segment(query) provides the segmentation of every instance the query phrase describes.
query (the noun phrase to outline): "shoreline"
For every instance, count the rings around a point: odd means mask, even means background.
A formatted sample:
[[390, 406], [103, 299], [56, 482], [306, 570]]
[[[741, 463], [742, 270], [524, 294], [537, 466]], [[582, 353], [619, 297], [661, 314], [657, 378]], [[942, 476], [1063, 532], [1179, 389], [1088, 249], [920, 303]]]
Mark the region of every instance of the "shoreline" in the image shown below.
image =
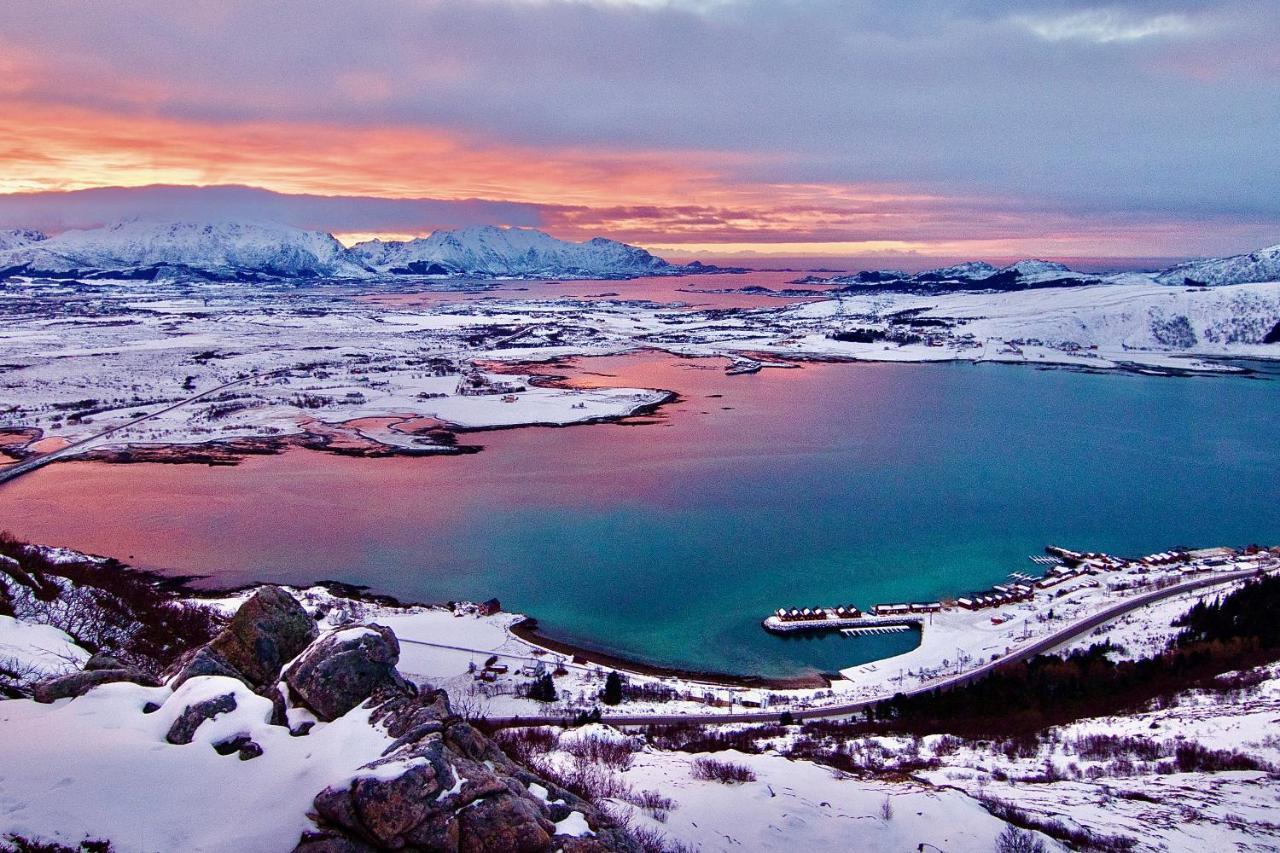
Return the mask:
[[[64, 461], [86, 461], [113, 464], [155, 463], [160, 464], [200, 464], [232, 467], [252, 456], [279, 455], [296, 448], [359, 458], [381, 458], [467, 455], [482, 452], [485, 445], [457, 443], [459, 438], [473, 434], [531, 428], [564, 428], [602, 424], [643, 425], [651, 422], [639, 420], [686, 399], [680, 391], [656, 388], [650, 390], [663, 395], [661, 399], [635, 407], [626, 414], [593, 416], [566, 423], [537, 421], [515, 424], [471, 426], [447, 424], [436, 431], [448, 435], [436, 444], [420, 449], [384, 444], [366, 438], [367, 445], [343, 445], [326, 433], [309, 431], [285, 436], [251, 436], [194, 443], [131, 443], [117, 449], [97, 448], [52, 460], [52, 464]], [[1272, 378], [1269, 370], [1239, 364], [1253, 362], [1270, 367], [1280, 363], [1280, 357], [1213, 355], [1194, 356], [1207, 362], [1227, 365], [1230, 369], [1210, 371], [1121, 361], [1109, 367], [1050, 361], [1041, 363], [995, 359], [952, 358], [933, 360], [904, 360], [812, 353], [778, 353], [765, 350], [744, 350], [739, 354], [773, 367], [800, 368], [806, 364], [939, 365], [992, 365], [1049, 371], [1056, 370], [1094, 375], [1115, 374], [1156, 378], [1215, 378], [1223, 376], [1261, 380]], [[0, 427], [0, 438], [27, 437], [26, 442], [9, 441], [0, 446], [0, 452], [11, 462], [28, 461], [36, 456], [25, 448], [43, 437], [42, 429], [16, 425]], [[535, 367], [564, 367], [568, 361], [601, 357], [593, 354], [559, 355], [543, 360], [488, 363], [494, 373], [515, 374]], [[574, 389], [569, 373], [533, 373], [529, 384], [546, 388]], [[730, 359], [728, 354], [701, 355], [673, 352], [654, 347], [641, 347], [623, 354], [656, 353], [680, 359]]]
[[541, 633], [537, 618], [526, 616], [509, 628], [510, 633], [529, 644], [556, 653], [567, 654], [585, 661], [629, 673], [653, 677], [671, 677], [715, 686], [783, 690], [812, 689], [825, 689], [831, 687], [831, 679], [819, 673], [783, 678], [773, 678], [762, 676], [743, 676], [678, 668], [646, 663], [591, 648], [587, 646], [548, 637]]

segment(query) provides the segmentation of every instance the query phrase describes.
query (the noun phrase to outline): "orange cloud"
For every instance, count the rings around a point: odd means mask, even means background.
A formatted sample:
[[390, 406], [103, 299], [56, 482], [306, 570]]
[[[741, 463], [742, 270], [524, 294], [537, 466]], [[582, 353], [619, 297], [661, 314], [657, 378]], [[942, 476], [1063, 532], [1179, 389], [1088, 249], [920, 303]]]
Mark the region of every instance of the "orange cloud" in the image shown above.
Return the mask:
[[[534, 148], [484, 142], [440, 129], [269, 122], [216, 123], [152, 116], [128, 117], [77, 107], [43, 105], [12, 93], [24, 85], [19, 81], [7, 93], [0, 88], [0, 193], [82, 189], [109, 186], [244, 184], [287, 193], [391, 198], [488, 199], [539, 204], [543, 225], [558, 236], [576, 239], [602, 234], [683, 254], [757, 252], [852, 255], [890, 250], [953, 255], [1046, 253], [1139, 254], [1164, 227], [1157, 223], [1120, 224], [1036, 210], [1031, 216], [1012, 199], [972, 199], [903, 191], [893, 187], [767, 182], [740, 177], [773, 165], [765, 157], [702, 151], [618, 151], [597, 147]], [[351, 78], [352, 91], [378, 92], [377, 80]]]

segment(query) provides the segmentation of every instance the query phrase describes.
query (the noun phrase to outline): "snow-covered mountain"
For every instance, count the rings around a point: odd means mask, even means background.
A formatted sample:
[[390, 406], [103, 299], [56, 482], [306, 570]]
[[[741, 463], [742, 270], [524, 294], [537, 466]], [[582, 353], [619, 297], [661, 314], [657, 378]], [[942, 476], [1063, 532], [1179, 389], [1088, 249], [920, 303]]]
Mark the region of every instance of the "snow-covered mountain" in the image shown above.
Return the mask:
[[807, 278], [801, 281], [845, 285], [849, 291], [873, 290], [895, 292], [944, 293], [962, 291], [1011, 291], [1032, 288], [1074, 286], [1099, 283], [1099, 277], [1074, 271], [1060, 263], [1036, 259], [1026, 259], [1001, 268], [982, 261], [973, 261], [913, 274], [892, 270], [863, 271], [856, 274], [828, 279]]
[[612, 240], [596, 238], [580, 243], [564, 241], [533, 229], [479, 226], [453, 231], [437, 231], [428, 237], [402, 242], [369, 241], [352, 246], [351, 253], [378, 272], [393, 274], [460, 274], [484, 276], [619, 278], [677, 272], [681, 270], [642, 249]]
[[1155, 277], [1160, 283], [1177, 285], [1188, 284], [1198, 284], [1212, 286], [1261, 282], [1280, 281], [1280, 244], [1251, 253], [1221, 258], [1202, 259], [1181, 264], [1159, 273]]
[[47, 236], [41, 231], [26, 229], [0, 229], [0, 252], [28, 245], [46, 240]]
[[206, 223], [185, 222], [167, 223], [128, 221], [97, 229], [67, 232], [0, 252], [0, 273], [62, 276], [151, 278], [185, 274], [221, 279], [268, 277], [287, 278], [340, 277], [364, 277], [370, 273], [329, 234], [272, 223], [230, 222]]
[[132, 220], [92, 230], [70, 231], [48, 238], [36, 231], [0, 231], [0, 278], [19, 275], [64, 278], [121, 278], [150, 279], [188, 276], [224, 280], [275, 278], [368, 278], [392, 275], [458, 275], [480, 277], [575, 278], [615, 278], [705, 272], [715, 268], [673, 265], [643, 249], [600, 237], [579, 243], [560, 240], [538, 230], [482, 226], [453, 231], [440, 230], [427, 237], [403, 242], [372, 240], [347, 249], [327, 232], [307, 231], [275, 223], [227, 221], [162, 223]]
[[972, 261], [930, 271], [921, 275], [933, 276], [940, 280], [955, 280], [959, 279], [976, 280], [987, 278], [999, 272], [997, 268], [988, 263], [981, 261]]

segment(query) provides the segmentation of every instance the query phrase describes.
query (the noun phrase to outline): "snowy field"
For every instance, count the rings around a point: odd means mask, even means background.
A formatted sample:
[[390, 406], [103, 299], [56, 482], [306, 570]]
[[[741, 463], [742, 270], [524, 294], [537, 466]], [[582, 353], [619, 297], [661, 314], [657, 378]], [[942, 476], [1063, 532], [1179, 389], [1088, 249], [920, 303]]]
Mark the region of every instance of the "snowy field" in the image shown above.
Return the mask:
[[527, 376], [489, 373], [475, 367], [656, 348], [680, 355], [728, 358], [736, 369], [751, 369], [763, 359], [826, 358], [909, 362], [964, 360], [1158, 372], [1235, 371], [1220, 358], [1277, 358], [1280, 345], [1260, 343], [1280, 317], [1280, 284], [1187, 288], [1145, 282], [995, 293], [848, 295], [814, 302], [752, 309], [695, 309], [636, 300], [497, 299], [410, 305], [351, 299], [349, 286], [36, 282], [14, 280], [0, 292], [0, 370], [5, 386], [0, 429], [31, 431], [23, 441], [6, 443], [16, 455], [54, 449], [51, 438], [80, 443], [73, 452], [308, 436], [319, 443], [386, 452], [447, 452], [440, 432], [537, 424], [563, 425], [623, 417], [661, 403], [667, 396], [658, 388], [565, 389], [532, 384]]

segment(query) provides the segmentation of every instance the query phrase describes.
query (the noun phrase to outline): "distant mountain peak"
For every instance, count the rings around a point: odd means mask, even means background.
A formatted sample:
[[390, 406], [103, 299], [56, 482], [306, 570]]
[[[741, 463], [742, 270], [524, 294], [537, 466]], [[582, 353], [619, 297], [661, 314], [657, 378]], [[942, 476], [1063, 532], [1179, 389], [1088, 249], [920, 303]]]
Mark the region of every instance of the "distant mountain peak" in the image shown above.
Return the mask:
[[1156, 274], [1156, 280], [1166, 285], [1196, 284], [1215, 286], [1275, 281], [1280, 281], [1280, 244], [1248, 253], [1226, 257], [1201, 259], [1180, 264]]
[[368, 241], [351, 246], [351, 251], [372, 269], [385, 274], [449, 274], [478, 276], [608, 278], [620, 278], [676, 272], [680, 270], [643, 249], [598, 236], [581, 243], [561, 240], [536, 229], [479, 225], [453, 230], [439, 230], [426, 237], [405, 241]]

